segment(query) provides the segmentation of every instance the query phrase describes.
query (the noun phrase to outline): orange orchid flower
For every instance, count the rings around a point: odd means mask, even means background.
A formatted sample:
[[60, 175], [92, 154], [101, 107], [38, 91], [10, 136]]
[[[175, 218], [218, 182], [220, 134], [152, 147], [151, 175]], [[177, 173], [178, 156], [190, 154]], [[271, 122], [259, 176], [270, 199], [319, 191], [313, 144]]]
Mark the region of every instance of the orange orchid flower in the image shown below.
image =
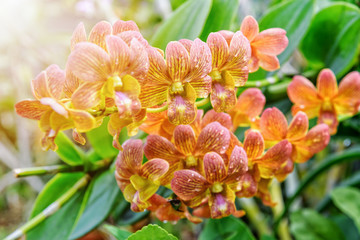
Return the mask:
[[229, 110], [236, 104], [236, 98], [235, 87], [243, 86], [246, 82], [248, 77], [248, 69], [247, 65], [251, 55], [251, 50], [249, 42], [245, 36], [239, 31], [235, 33], [228, 31], [222, 31], [210, 34], [207, 39], [207, 43], [211, 51], [212, 57], [212, 70], [210, 74], [212, 78], [212, 90], [210, 99], [213, 107], [216, 112], [221, 112]]
[[310, 119], [318, 116], [318, 123], [326, 123], [329, 127], [331, 135], [336, 134], [338, 124], [337, 115], [346, 115], [351, 116], [355, 114], [359, 111], [360, 101], [360, 73], [355, 71], [346, 75], [340, 83], [339, 88], [338, 87], [335, 75], [330, 69], [323, 69], [319, 74], [317, 78], [317, 90], [315, 87], [309, 80], [301, 76], [295, 76], [288, 87], [288, 95], [290, 100], [295, 104], [292, 109], [293, 114], [295, 114], [299, 111], [302, 111], [306, 113]]
[[262, 112], [265, 105], [265, 101], [266, 101], [265, 97], [259, 89], [255, 88], [249, 88], [242, 92], [239, 97], [236, 105], [228, 112], [232, 119], [234, 128], [235, 130], [238, 126], [243, 127], [251, 126], [252, 129], [256, 129], [259, 123], [259, 116]]
[[85, 140], [79, 132], [84, 132], [89, 131], [96, 126], [96, 120], [92, 115], [85, 111], [70, 108], [70, 99], [63, 98], [64, 94], [63, 90], [65, 79], [65, 73], [56, 65], [51, 65], [46, 70], [41, 72], [31, 83], [33, 95], [37, 100], [25, 100], [18, 102], [15, 106], [15, 110], [20, 116], [31, 119], [38, 120], [40, 128], [45, 134], [41, 142], [44, 150], [51, 149], [55, 151], [57, 147], [54, 141], [59, 131], [74, 128], [73, 135], [78, 142], [85, 144]]
[[235, 202], [235, 192], [238, 185], [237, 183], [242, 175], [248, 170], [246, 153], [243, 148], [237, 146], [234, 149], [227, 165], [219, 154], [212, 152], [205, 154], [203, 161], [203, 170], [205, 177], [201, 174], [192, 170], [180, 170], [175, 172], [171, 185], [172, 189], [177, 196], [185, 201], [188, 201], [190, 207], [195, 207], [201, 204], [204, 198], [208, 197], [208, 203], [211, 213], [211, 218], [223, 218], [236, 212]]
[[143, 156], [143, 145], [141, 140], [136, 140], [130, 139], [123, 143], [123, 151], [120, 151], [116, 161], [116, 166], [115, 177], [119, 186], [123, 193], [126, 200], [131, 203], [131, 209], [136, 212], [142, 211], [151, 206], [151, 202], [147, 201], [156, 193], [160, 185], [159, 179], [169, 170], [169, 164], [165, 160], [156, 158], [148, 161], [144, 164], [142, 164]]
[[184, 124], [190, 124], [196, 117], [197, 109], [195, 105], [196, 98], [206, 98], [210, 92], [211, 86], [211, 79], [208, 75], [211, 70], [211, 52], [207, 45], [199, 39], [192, 42], [190, 40], [186, 41], [171, 42], [167, 45], [165, 53], [166, 57], [166, 62], [162, 54], [156, 49], [148, 49], [150, 65], [146, 81], [141, 90], [140, 99], [143, 107], [151, 107], [161, 104], [166, 101], [169, 105], [168, 110], [168, 117], [170, 122], [175, 125]]
[[289, 125], [285, 117], [281, 111], [275, 107], [266, 109], [263, 113], [260, 120], [260, 131], [265, 141], [268, 145], [272, 145], [282, 140], [287, 139], [292, 145], [292, 151], [291, 158], [293, 162], [302, 163], [310, 159], [314, 154], [319, 152], [325, 148], [329, 142], [330, 138], [329, 129], [326, 124], [321, 124], [317, 125], [308, 131], [308, 118], [306, 114], [300, 111], [296, 113]]
[[180, 125], [175, 128], [174, 133], [174, 144], [165, 138], [157, 135], [149, 135], [144, 149], [145, 155], [148, 159], [157, 158], [163, 159], [169, 162], [170, 167], [169, 171], [161, 181], [163, 185], [167, 185], [173, 177], [173, 173], [177, 170], [182, 169], [192, 169], [197, 171], [201, 171], [202, 161], [205, 154], [212, 151], [223, 155], [227, 150], [230, 142], [230, 132], [218, 122], [214, 122], [207, 125], [200, 133], [198, 137], [196, 136], [192, 127], [188, 125]]
[[268, 71], [272, 71], [277, 70], [280, 66], [277, 56], [284, 51], [288, 44], [288, 39], [286, 36], [286, 30], [279, 28], [273, 28], [267, 29], [259, 33], [259, 26], [256, 20], [251, 16], [246, 16], [243, 21], [240, 28], [241, 32], [245, 35], [250, 42], [251, 48], [251, 58], [248, 66], [250, 72], [254, 72], [258, 70], [259, 66]]

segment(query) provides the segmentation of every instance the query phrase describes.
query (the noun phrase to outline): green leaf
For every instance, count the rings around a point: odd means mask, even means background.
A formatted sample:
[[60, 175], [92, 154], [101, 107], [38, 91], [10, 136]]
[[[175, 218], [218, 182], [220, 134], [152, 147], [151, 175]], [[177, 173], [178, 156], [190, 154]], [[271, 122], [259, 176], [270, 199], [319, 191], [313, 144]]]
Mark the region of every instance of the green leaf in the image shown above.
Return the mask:
[[210, 219], [206, 224], [204, 229], [199, 236], [199, 240], [215, 240], [219, 239], [234, 240], [238, 239], [245, 240], [255, 240], [255, 239], [248, 227], [239, 219], [232, 216], [220, 219]]
[[312, 22], [309, 30], [302, 42], [301, 49], [304, 55], [309, 62], [309, 65], [316, 70], [326, 67], [333, 70], [337, 77], [344, 75], [352, 66], [357, 55], [360, 44], [360, 11], [355, 5], [344, 3], [335, 3], [317, 13]]
[[70, 239], [75, 239], [79, 238], [89, 232], [96, 227], [102, 223], [110, 213], [111, 210], [114, 206], [115, 201], [119, 197], [121, 193], [115, 179], [113, 171], [106, 171], [101, 174], [95, 178], [92, 182], [92, 186], [88, 188], [87, 192], [90, 192], [88, 200], [85, 204], [87, 204], [76, 226], [71, 234]]
[[83, 159], [84, 155], [83, 151], [74, 144], [63, 132], [59, 132], [59, 133], [55, 139], [55, 142], [58, 147], [58, 149], [56, 152], [62, 161], [63, 161], [69, 165], [73, 166], [80, 165], [83, 163]]
[[270, 28], [282, 28], [286, 30], [289, 41], [288, 46], [283, 53], [278, 56], [280, 63], [281, 64], [287, 61], [299, 44], [301, 40], [305, 34], [310, 24], [314, 9], [314, 0], [295, 0], [291, 1], [287, 1], [283, 3], [276, 5], [272, 8], [263, 16], [259, 22], [260, 31]]
[[109, 119], [108, 117], [105, 117], [101, 126], [86, 133], [88, 139], [96, 153], [104, 159], [107, 158], [111, 158], [115, 157], [118, 153], [117, 149], [113, 147], [112, 143], [113, 141], [113, 137], [108, 133], [107, 126]]
[[211, 10], [205, 24], [204, 28], [200, 37], [205, 42], [208, 36], [211, 32], [216, 32], [222, 30], [230, 30], [230, 27], [233, 20], [238, 10], [239, 5], [239, 1], [237, 0], [213, 0]]
[[331, 192], [331, 197], [334, 203], [338, 208], [352, 219], [353, 219], [360, 233], [360, 201], [359, 203], [360, 195], [360, 190], [355, 188], [349, 187], [343, 187], [341, 188], [337, 188]]
[[171, 41], [181, 40], [179, 39], [186, 38], [192, 40], [199, 36], [205, 24], [205, 22], [209, 14], [212, 2], [211, 0], [189, 0], [174, 11], [170, 17], [164, 22], [162, 24], [154, 35], [151, 41], [152, 46], [160, 48], [165, 49], [167, 44]]
[[[68, 239], [68, 238], [81, 210], [81, 206], [85, 195], [85, 188], [84, 188], [74, 194], [71, 199], [62, 206], [57, 212], [50, 216], [34, 228], [28, 232], [26, 240], [46, 240], [50, 239], [55, 240], [59, 240]], [[35, 216], [56, 200], [65, 192], [75, 184], [85, 174], [81, 173], [68, 173], [66, 174], [58, 174], [50, 181], [48, 183], [38, 197], [35, 203], [33, 210], [31, 214], [31, 218]]]
[[121, 229], [111, 225], [105, 224], [104, 227], [106, 230], [118, 240], [123, 240], [128, 238], [132, 233]]
[[151, 224], [144, 227], [140, 230], [136, 232], [129, 236], [128, 240], [177, 240], [177, 238], [159, 226]]
[[290, 218], [291, 222], [290, 229], [291, 233], [294, 235], [296, 240], [322, 240], [327, 239], [336, 240], [340, 240], [344, 239], [344, 235], [340, 229], [335, 223], [319, 214], [315, 211], [310, 209], [300, 210], [295, 212], [291, 214]]

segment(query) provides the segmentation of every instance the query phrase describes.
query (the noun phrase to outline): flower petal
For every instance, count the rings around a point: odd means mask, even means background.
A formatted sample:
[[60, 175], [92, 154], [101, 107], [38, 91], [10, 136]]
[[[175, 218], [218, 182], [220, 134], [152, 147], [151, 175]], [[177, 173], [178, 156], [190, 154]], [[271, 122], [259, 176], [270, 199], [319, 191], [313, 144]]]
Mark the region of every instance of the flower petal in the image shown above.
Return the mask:
[[106, 36], [111, 34], [112, 32], [112, 27], [110, 23], [105, 21], [100, 21], [102, 22], [97, 23], [92, 29], [89, 36], [89, 42], [93, 43], [99, 46], [105, 50], [106, 50], [106, 44], [105, 40]]
[[249, 70], [247, 66], [242, 67], [244, 68], [233, 69], [235, 70], [229, 70], [227, 71], [231, 76], [233, 79], [235, 83], [235, 86], [238, 87], [244, 86], [248, 78], [248, 76]]
[[144, 81], [144, 80], [149, 69], [149, 59], [148, 54], [144, 45], [143, 45], [136, 39], [132, 39], [130, 44], [130, 48], [132, 52], [130, 64], [127, 71], [128, 73], [129, 74], [136, 78], [140, 81]]
[[249, 73], [251, 73], [256, 72], [259, 68], [259, 62], [260, 64], [258, 57], [257, 59], [257, 55], [256, 57], [254, 51], [248, 63]]
[[213, 69], [217, 68], [221, 68], [226, 62], [228, 58], [229, 54], [229, 47], [224, 37], [219, 33], [210, 33], [207, 39], [207, 43], [211, 51], [212, 59], [212, 65]]
[[68, 69], [73, 72], [75, 76], [84, 81], [93, 82], [98, 81], [102, 81], [106, 80], [110, 71], [110, 60], [109, 56], [103, 49], [98, 46], [94, 44], [85, 42], [80, 42], [82, 43], [77, 44], [75, 49], [70, 55], [68, 61]]
[[149, 63], [150, 63], [147, 77], [146, 81], [152, 84], [163, 84], [170, 85], [171, 83], [170, 77], [167, 72], [167, 68], [166, 63], [163, 57], [159, 51], [154, 48], [150, 48], [146, 50], [148, 51]]
[[182, 81], [188, 73], [190, 69], [190, 59], [189, 54], [186, 49], [182, 44], [178, 42], [172, 41], [167, 45], [166, 50], [166, 63], [168, 68], [168, 72], [170, 76], [173, 81]]
[[339, 123], [337, 117], [336, 112], [334, 111], [322, 111], [321, 109], [318, 119], [318, 123], [324, 123], [328, 125], [329, 127], [329, 131], [331, 135], [332, 135], [336, 134], [337, 130], [337, 127]]
[[259, 27], [257, 22], [256, 19], [251, 16], [246, 16], [243, 20], [240, 28], [241, 32], [245, 35], [250, 42], [259, 34]]
[[186, 49], [190, 54], [190, 51], [192, 44], [193, 46], [193, 41], [192, 41], [188, 39], [180, 39], [179, 41]]
[[203, 159], [204, 169], [206, 179], [209, 183], [222, 182], [222, 180], [226, 177], [227, 173], [226, 168], [224, 161], [220, 155], [214, 152], [208, 152], [210, 153], [206, 153]]
[[[132, 175], [130, 178], [131, 183], [136, 190], [140, 201], [143, 202], [147, 201], [147, 200], [155, 194], [159, 187], [159, 185], [155, 184], [150, 180], [138, 175]], [[135, 203], [138, 201], [135, 199], [136, 195], [136, 194], [135, 194], [133, 202]]]
[[211, 218], [222, 218], [230, 215], [236, 211], [235, 202], [234, 204], [235, 199], [235, 195], [234, 192], [226, 187], [225, 191], [221, 193], [211, 194], [209, 200], [209, 204], [211, 211]]
[[174, 177], [172, 181], [171, 182], [171, 188], [177, 196], [186, 201], [191, 200], [195, 197], [202, 194], [208, 188], [208, 184], [205, 178], [197, 172], [196, 172], [192, 170], [179, 170], [174, 173]]
[[249, 198], [254, 196], [257, 192], [258, 187], [258, 183], [253, 175], [249, 173], [245, 173], [241, 178], [239, 184], [241, 185], [239, 186], [240, 190], [236, 192], [237, 197], [242, 198], [242, 197]]
[[175, 128], [174, 133], [174, 140], [176, 148], [185, 155], [191, 155], [196, 145], [196, 140], [194, 131], [191, 126], [187, 125], [179, 125]]
[[73, 33], [71, 39], [70, 43], [71, 51], [73, 51], [75, 47], [76, 44], [80, 42], [84, 42], [87, 41], [87, 37], [85, 28], [83, 23], [82, 22], [78, 24]]
[[152, 107], [161, 104], [167, 100], [168, 96], [168, 86], [166, 85], [159, 85], [148, 83], [150, 84], [146, 84], [141, 87], [141, 93], [139, 96], [139, 98], [143, 107]]
[[229, 176], [233, 174], [241, 175], [245, 174], [246, 171], [247, 173], [248, 167], [248, 162], [247, 155], [244, 149], [245, 148], [243, 148], [239, 146], [235, 146], [231, 154], [230, 159], [228, 165], [228, 171], [227, 169], [228, 176]]
[[179, 161], [180, 158], [184, 157], [175, 147], [170, 141], [163, 137], [156, 135], [149, 135], [147, 138], [146, 145], [145, 143], [144, 149], [145, 155], [148, 159], [159, 158], [166, 160], [171, 163]]
[[150, 47], [149, 44], [144, 38], [141, 34], [140, 32], [136, 31], [127, 31], [117, 34], [117, 36], [124, 40], [129, 46], [131, 45], [131, 41], [134, 39], [138, 41], [141, 45], [147, 48]]
[[284, 29], [278, 28], [271, 28], [263, 31], [258, 34], [251, 43], [252, 47], [257, 49], [256, 50], [264, 54], [269, 55], [278, 55], [283, 52], [288, 45], [288, 39], [286, 36], [286, 32]]
[[262, 93], [258, 88], [249, 88], [242, 92], [238, 99], [236, 106], [233, 110], [234, 111], [246, 114], [251, 119], [256, 117], [260, 115], [265, 105], [265, 101], [266, 101], [265, 97]]
[[67, 62], [66, 71], [66, 76], [64, 84], [64, 90], [63, 88], [64, 93], [67, 98], [71, 98], [72, 95], [76, 90], [79, 86], [80, 85], [79, 80], [69, 69], [68, 66], [69, 62]]
[[261, 133], [264, 139], [267, 140], [278, 140], [278, 141], [286, 138], [287, 130], [287, 121], [285, 117], [281, 111], [275, 107], [271, 108], [269, 108], [264, 111], [261, 117], [260, 121], [260, 125]]
[[280, 64], [278, 59], [277, 57], [272, 55], [268, 55], [257, 52], [256, 55], [258, 57], [259, 61], [259, 66], [263, 68], [264, 70], [269, 71], [274, 71], [280, 68]]
[[233, 36], [230, 43], [229, 56], [226, 66], [223, 67], [224, 71], [226, 69], [232, 70], [236, 69], [243, 68], [247, 65], [249, 60], [250, 60], [251, 54], [251, 49], [249, 40], [245, 37], [241, 31], [237, 31]]
[[203, 128], [209, 124], [216, 121], [217, 123], [218, 121], [221, 125], [230, 130], [232, 129], [232, 121], [230, 115], [226, 113], [220, 112], [214, 112], [216, 111], [212, 109], [208, 111], [207, 111], [203, 118], [201, 122], [201, 128]]
[[224, 154], [228, 148], [229, 147], [230, 139], [230, 135], [229, 130], [222, 126], [220, 123], [216, 122], [211, 122], [213, 123], [208, 124], [201, 132], [198, 138], [195, 150], [196, 152], [202, 154], [200, 155], [204, 155], [207, 153], [213, 151], [220, 154]]
[[123, 145], [122, 144], [123, 151], [120, 151], [118, 156], [117, 157], [116, 164], [117, 170], [116, 170], [121, 177], [127, 179], [131, 177], [132, 175], [137, 174], [140, 170], [142, 164], [143, 156], [143, 145], [141, 140], [138, 140], [130, 139], [126, 141], [125, 141]]
[[102, 97], [101, 90], [103, 86], [103, 82], [85, 82], [73, 93], [72, 98], [72, 103], [74, 107], [74, 108], [79, 109], [85, 110], [99, 105], [102, 101]]
[[96, 127], [96, 121], [94, 117], [89, 113], [85, 111], [73, 109], [70, 109], [69, 111], [72, 119], [74, 123], [76, 129], [80, 132], [86, 132]]
[[169, 170], [169, 166], [168, 162], [162, 159], [156, 158], [154, 159], [152, 159], [147, 162], [142, 166], [140, 171], [140, 175], [152, 181], [156, 181], [163, 176]]
[[43, 115], [44, 115], [46, 111], [51, 110], [51, 107], [41, 104], [40, 101], [34, 100], [24, 100], [15, 104], [15, 110], [17, 114], [23, 117], [36, 120], [40, 120]]
[[359, 111], [360, 97], [360, 73], [356, 71], [355, 71], [346, 75], [342, 80], [339, 85], [338, 95], [333, 99], [333, 100], [335, 107], [337, 113], [341, 115], [343, 114], [347, 115], [351, 114], [351, 115], [356, 113]]
[[43, 105], [46, 105], [51, 107], [54, 111], [60, 115], [61, 115], [66, 118], [68, 118], [69, 117], [68, 112], [62, 104], [55, 100], [56, 99], [45, 97], [47, 98], [44, 98], [40, 99], [40, 103]]
[[[231, 76], [227, 76], [226, 79], [229, 79], [225, 81], [228, 83], [214, 83], [212, 86], [212, 92], [210, 98], [213, 109], [217, 112], [222, 112], [227, 111], [231, 109], [235, 106], [237, 100], [236, 97], [235, 89], [233, 84], [234, 84], [233, 80], [231, 80]], [[226, 71], [226, 75], [228, 74]]]
[[33, 79], [31, 83], [32, 91], [33, 94], [36, 99], [40, 100], [41, 98], [48, 97], [53, 97], [50, 92], [49, 86], [48, 83], [48, 78], [46, 72], [47, 71], [42, 71], [41, 73], [37, 75], [35, 79]]
[[114, 35], [116, 35], [122, 32], [129, 31], [139, 31], [139, 29], [135, 22], [130, 20], [130, 21], [117, 20], [113, 25], [112, 30]]
[[313, 84], [309, 80], [304, 77], [300, 76], [294, 76], [292, 82], [288, 85], [287, 92], [289, 97], [292, 102], [298, 105], [315, 105], [320, 104], [321, 100], [319, 98], [317, 94], [317, 91]]
[[126, 43], [120, 38], [115, 36], [110, 35], [106, 37], [106, 44], [108, 52], [110, 56], [111, 65], [113, 74], [116, 75], [120, 75], [128, 65], [130, 60], [130, 49]]
[[303, 112], [300, 111], [296, 113], [296, 114], [293, 118], [288, 128], [287, 134], [286, 137], [290, 142], [296, 140], [300, 139], [306, 136], [309, 124], [307, 115]]
[[319, 94], [322, 98], [326, 99], [330, 99], [335, 96], [338, 92], [338, 88], [336, 78], [333, 72], [329, 69], [323, 69], [319, 74], [317, 78], [317, 86]]
[[246, 136], [244, 142], [244, 149], [247, 155], [247, 156], [251, 163], [253, 162], [253, 159], [255, 159], [259, 158], [263, 154], [265, 147], [264, 139], [263, 138], [259, 131], [250, 130], [248, 134]]
[[51, 64], [46, 70], [47, 80], [50, 94], [56, 99], [61, 99], [65, 82], [65, 72], [59, 68], [60, 67], [55, 64]]

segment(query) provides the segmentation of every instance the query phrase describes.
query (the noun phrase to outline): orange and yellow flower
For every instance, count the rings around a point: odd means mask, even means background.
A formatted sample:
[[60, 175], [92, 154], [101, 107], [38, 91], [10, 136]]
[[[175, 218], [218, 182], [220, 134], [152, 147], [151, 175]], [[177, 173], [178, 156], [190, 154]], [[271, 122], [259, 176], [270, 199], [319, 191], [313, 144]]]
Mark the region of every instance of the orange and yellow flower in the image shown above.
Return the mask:
[[46, 70], [41, 72], [31, 83], [33, 94], [36, 100], [25, 100], [18, 102], [15, 106], [16, 111], [20, 116], [36, 120], [38, 120], [41, 131], [46, 132], [41, 142], [43, 149], [47, 150], [49, 149], [56, 150], [57, 147], [54, 141], [59, 131], [74, 128], [74, 135], [79, 142], [84, 144], [85, 139], [78, 133], [89, 131], [96, 126], [96, 121], [94, 117], [86, 111], [74, 109], [70, 107], [70, 100], [65, 98], [63, 90], [65, 79], [65, 73], [56, 65], [51, 65]]
[[229, 110], [236, 104], [236, 98], [235, 87], [243, 86], [246, 82], [248, 77], [248, 69], [247, 65], [251, 55], [251, 50], [249, 42], [245, 36], [239, 31], [235, 33], [228, 31], [222, 31], [210, 34], [207, 39], [207, 43], [211, 51], [212, 57], [212, 69], [210, 75], [212, 79], [212, 90], [210, 99], [213, 107], [216, 112], [221, 112]]
[[142, 164], [143, 156], [143, 145], [141, 140], [137, 140], [129, 139], [123, 145], [123, 151], [120, 151], [116, 161], [116, 167], [115, 176], [118, 184], [123, 193], [126, 200], [131, 203], [131, 209], [136, 212], [142, 211], [151, 206], [151, 202], [149, 200], [157, 191], [160, 185], [159, 179], [169, 170], [169, 164], [165, 160], [156, 158], [148, 161], [144, 164]]
[[284, 51], [288, 44], [288, 39], [286, 36], [286, 30], [279, 28], [273, 28], [267, 29], [259, 33], [259, 26], [256, 20], [251, 16], [246, 16], [243, 21], [240, 28], [241, 32], [245, 35], [250, 42], [251, 46], [251, 58], [249, 62], [249, 71], [254, 72], [258, 70], [259, 66], [268, 71], [272, 71], [277, 70], [280, 66], [277, 56]]
[[326, 123], [329, 127], [331, 135], [336, 134], [338, 123], [337, 115], [346, 115], [351, 116], [355, 114], [359, 111], [360, 101], [360, 73], [355, 71], [346, 75], [340, 83], [339, 88], [338, 87], [335, 75], [330, 69], [323, 69], [319, 74], [317, 80], [317, 90], [315, 87], [309, 80], [301, 76], [295, 76], [288, 87], [288, 95], [291, 101], [295, 104], [292, 109], [293, 114], [296, 114], [299, 110], [305, 112], [310, 119], [318, 116], [318, 123]]
[[146, 82], [142, 88], [140, 98], [143, 107], [150, 107], [162, 104], [166, 101], [168, 105], [168, 117], [170, 122], [176, 125], [183, 124], [189, 124], [194, 121], [197, 111], [195, 104], [196, 98], [206, 98], [210, 92], [211, 86], [211, 79], [208, 75], [211, 70], [211, 52], [207, 45], [198, 38], [194, 41], [185, 41], [171, 42], [167, 45], [165, 54], [166, 56], [166, 62], [160, 51], [153, 49], [148, 49], [150, 65], [147, 77]]

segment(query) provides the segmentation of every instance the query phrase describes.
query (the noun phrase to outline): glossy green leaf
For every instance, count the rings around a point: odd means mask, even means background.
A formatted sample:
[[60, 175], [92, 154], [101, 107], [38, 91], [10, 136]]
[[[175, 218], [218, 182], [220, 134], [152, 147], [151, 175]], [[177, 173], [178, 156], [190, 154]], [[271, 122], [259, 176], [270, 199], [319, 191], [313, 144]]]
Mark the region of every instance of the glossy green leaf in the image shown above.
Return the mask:
[[89, 193], [89, 197], [84, 210], [76, 226], [71, 234], [70, 239], [76, 239], [84, 235], [102, 223], [110, 213], [110, 212], [113, 207], [116, 200], [120, 195], [121, 193], [115, 179], [113, 171], [106, 171], [101, 174], [95, 178], [92, 182], [92, 186], [87, 189]]
[[331, 197], [334, 203], [337, 207], [354, 221], [359, 231], [360, 231], [360, 201], [359, 203], [360, 197], [360, 190], [355, 188], [349, 187], [340, 187], [342, 188], [337, 188], [331, 192]]
[[[72, 196], [57, 212], [50, 216], [34, 228], [28, 232], [26, 240], [46, 240], [50, 239], [55, 240], [59, 240], [68, 239], [69, 236], [73, 227], [76, 222], [81, 211], [82, 202], [84, 201], [85, 191], [85, 187]], [[35, 216], [56, 200], [76, 183], [85, 174], [81, 173], [68, 173], [64, 174], [58, 174], [50, 181], [48, 183], [38, 197], [35, 203], [33, 210], [31, 214], [31, 218]]]
[[101, 126], [86, 133], [88, 139], [96, 153], [104, 159], [105, 158], [111, 158], [115, 157], [118, 153], [117, 149], [113, 147], [112, 143], [113, 141], [113, 137], [108, 133], [107, 126], [109, 120], [108, 116], [106, 119], [105, 117]]
[[73, 143], [63, 132], [59, 132], [55, 140], [56, 145], [57, 143], [58, 149], [56, 152], [62, 161], [72, 166], [81, 165], [83, 162], [84, 152]]
[[263, 16], [259, 22], [260, 31], [270, 28], [282, 28], [286, 30], [289, 41], [288, 46], [283, 53], [278, 56], [280, 63], [281, 64], [288, 60], [294, 51], [298, 46], [301, 40], [304, 36], [310, 24], [314, 9], [314, 0], [293, 0], [291, 1], [286, 1], [280, 4], [275, 5], [272, 9], [271, 7], [268, 12]]
[[171, 41], [179, 40], [184, 38], [192, 40], [199, 36], [203, 29], [206, 20], [209, 14], [212, 2], [211, 0], [189, 0], [174, 11], [170, 17], [166, 20], [162, 24], [154, 35], [151, 41], [152, 46], [160, 48], [165, 49], [167, 44]]
[[205, 42], [208, 36], [211, 32], [216, 32], [222, 30], [230, 30], [230, 27], [233, 20], [238, 10], [239, 5], [239, 1], [237, 0], [213, 0], [211, 10], [205, 24], [204, 28], [200, 37]]
[[360, 11], [355, 5], [344, 3], [335, 3], [317, 13], [312, 22], [309, 30], [302, 42], [301, 49], [309, 64], [313, 68], [317, 70], [327, 67], [333, 70], [337, 77], [339, 77], [343, 75], [351, 68], [358, 53], [360, 42]]
[[140, 230], [136, 232], [129, 236], [128, 240], [177, 240], [177, 238], [159, 226], [151, 224], [144, 227]]
[[336, 240], [340, 240], [344, 239], [344, 235], [340, 229], [335, 223], [319, 214], [315, 211], [310, 209], [300, 210], [295, 212], [291, 214], [290, 219], [291, 222], [290, 229], [296, 240], [322, 240], [327, 239]]
[[199, 240], [215, 240], [219, 239], [232, 240], [242, 239], [240, 240], [255, 240], [255, 239], [250, 230], [241, 220], [231, 216], [226, 218], [218, 219], [209, 219], [199, 237]]
[[118, 240], [123, 240], [128, 238], [132, 233], [121, 229], [111, 225], [105, 224], [104, 227], [106, 230]]

